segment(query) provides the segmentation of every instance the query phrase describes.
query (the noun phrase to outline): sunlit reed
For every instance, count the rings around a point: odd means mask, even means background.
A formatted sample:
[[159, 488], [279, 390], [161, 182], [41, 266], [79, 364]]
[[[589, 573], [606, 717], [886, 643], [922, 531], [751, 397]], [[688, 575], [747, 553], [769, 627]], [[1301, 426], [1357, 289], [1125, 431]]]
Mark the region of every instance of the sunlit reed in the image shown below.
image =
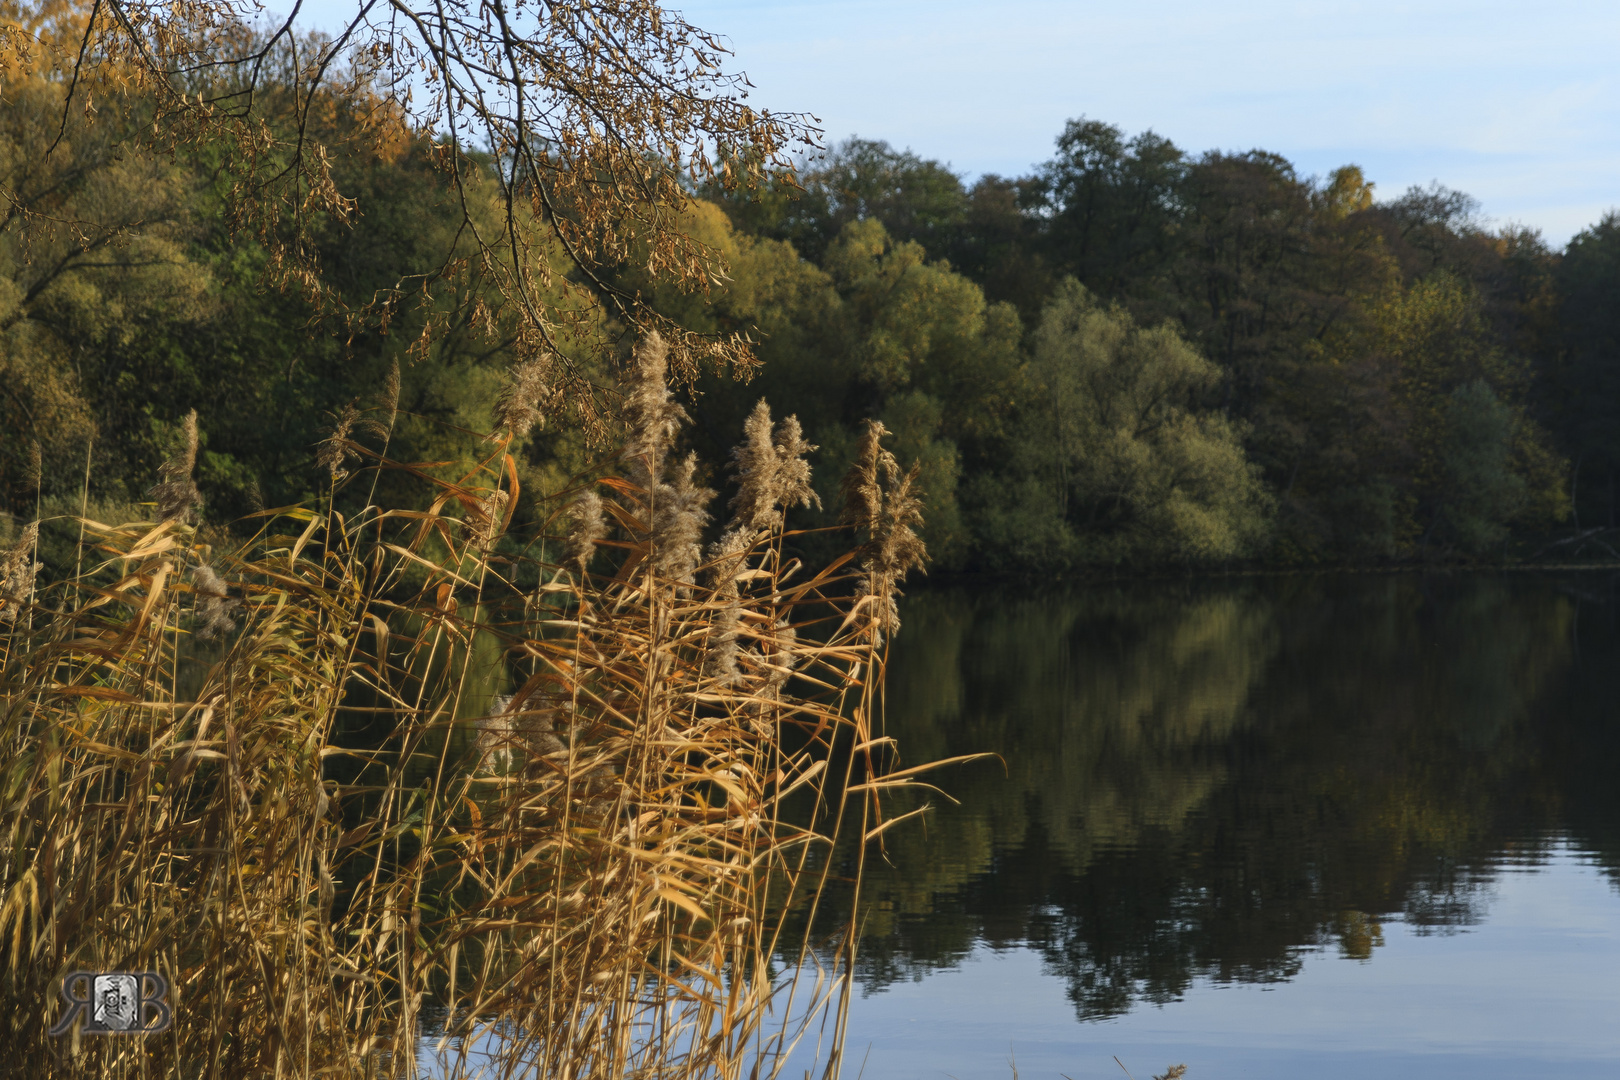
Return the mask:
[[[509, 532], [518, 493], [507, 438], [465, 479], [429, 479], [419, 506], [285, 507], [248, 518], [259, 530], [227, 552], [195, 528], [196, 415], [157, 486], [154, 522], [85, 522], [79, 576], [34, 589], [36, 524], [5, 556], [0, 591], [1, 786], [0, 949], [7, 1004], [3, 1041], [49, 1076], [408, 1076], [423, 1045], [455, 1076], [481, 1061], [491, 1076], [729, 1078], [776, 1075], [795, 1046], [836, 1075], [856, 936], [849, 923], [788, 940], [784, 918], [816, 907], [840, 830], [875, 839], [887, 825], [876, 797], [911, 776], [882, 777], [873, 724], [892, 586], [922, 555], [909, 488], [871, 431], [853, 491], [878, 490], [851, 519], [868, 534], [863, 548], [813, 574], [785, 555], [788, 509], [810, 501], [808, 447], [792, 419], [772, 429], [762, 404], [734, 456], [739, 487], [722, 540], [703, 554], [710, 492], [672, 447], [685, 415], [663, 384], [662, 344], [652, 337], [638, 348], [622, 462], [542, 504], [558, 508], [531, 536]], [[70, 970], [161, 971], [170, 981], [174, 1028], [143, 1040], [48, 1036], [62, 976]], [[338, 498], [351, 471], [396, 468], [364, 436], [387, 432], [347, 408], [316, 455]]]

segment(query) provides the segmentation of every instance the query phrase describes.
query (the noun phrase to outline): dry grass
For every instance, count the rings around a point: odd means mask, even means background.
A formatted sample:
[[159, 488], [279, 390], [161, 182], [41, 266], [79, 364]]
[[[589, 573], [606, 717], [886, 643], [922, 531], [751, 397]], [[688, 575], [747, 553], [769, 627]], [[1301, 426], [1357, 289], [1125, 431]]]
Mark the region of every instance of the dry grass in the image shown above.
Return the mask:
[[[816, 575], [783, 558], [785, 511], [808, 491], [799, 429], [757, 413], [736, 459], [743, 486], [721, 544], [696, 547], [709, 496], [669, 454], [680, 411], [667, 399], [656, 342], [643, 347], [630, 452], [553, 517], [562, 536], [507, 535], [520, 492], [502, 442], [476, 472], [454, 481], [389, 461], [353, 438], [365, 425], [346, 415], [322, 455], [335, 481], [363, 491], [370, 468], [408, 468], [430, 494], [422, 508], [285, 507], [258, 515], [261, 531], [231, 551], [213, 549], [191, 523], [193, 438], [162, 476], [157, 522], [84, 523], [83, 571], [36, 589], [29, 535], [7, 558], [0, 638], [0, 829], [0, 949], [5, 1067], [36, 1076], [408, 1076], [427, 1026], [448, 1074], [470, 1069], [474, 1045], [489, 1076], [726, 1078], [774, 1075], [801, 1035], [826, 1038], [817, 1058], [835, 1076], [855, 935], [845, 926], [818, 978], [785, 975], [781, 933], [783, 912], [816, 903], [838, 829], [884, 830], [877, 794], [915, 774], [877, 775], [873, 726], [893, 584], [922, 553], [894, 542], [916, 518], [903, 477], [868, 477], [852, 521], [870, 540]], [[50, 1037], [62, 975], [73, 970], [157, 970], [169, 978], [176, 1019], [168, 1033], [142, 1038]]]

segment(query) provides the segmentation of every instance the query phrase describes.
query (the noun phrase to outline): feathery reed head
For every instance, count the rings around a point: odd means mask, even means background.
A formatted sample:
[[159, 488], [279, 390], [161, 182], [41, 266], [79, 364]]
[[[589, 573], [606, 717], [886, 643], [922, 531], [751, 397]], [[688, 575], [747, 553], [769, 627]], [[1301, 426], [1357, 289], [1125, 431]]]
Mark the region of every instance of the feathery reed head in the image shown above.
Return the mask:
[[27, 461], [24, 474], [24, 489], [30, 492], [39, 492], [42, 476], [42, 455], [40, 443], [36, 438], [29, 441]]
[[734, 685], [740, 680], [738, 660], [740, 650], [738, 641], [742, 606], [739, 598], [738, 575], [746, 568], [748, 541], [738, 529], [728, 530], [709, 550], [710, 574], [710, 589], [721, 605], [713, 618], [706, 647], [705, 670], [722, 688]]
[[890, 433], [881, 422], [869, 419], [858, 441], [855, 460], [841, 482], [840, 490], [844, 503], [840, 521], [859, 530], [872, 532], [882, 511], [882, 482], [884, 473], [898, 467], [892, 454], [882, 447], [880, 438]]
[[738, 594], [738, 577], [746, 567], [750, 538], [743, 530], [734, 528], [726, 531], [708, 550], [710, 588], [720, 599], [734, 599]]
[[577, 566], [580, 574], [584, 574], [596, 550], [596, 544], [606, 533], [601, 497], [593, 490], [587, 490], [577, 497], [570, 508], [571, 526], [566, 538], [564, 560], [565, 564]]
[[662, 477], [665, 460], [681, 423], [688, 419], [684, 409], [674, 401], [666, 381], [668, 347], [658, 332], [652, 331], [637, 346], [625, 403], [625, 410], [630, 430], [624, 453], [632, 480], [651, 494]]
[[177, 453], [162, 465], [159, 470], [161, 480], [149, 493], [155, 500], [160, 521], [186, 520], [192, 517], [202, 501], [193, 479], [193, 475], [199, 444], [197, 413], [194, 409], [189, 411], [183, 423], [183, 442]]
[[813, 505], [819, 508], [822, 501], [811, 485], [811, 470], [807, 456], [819, 448], [804, 439], [801, 425], [796, 415], [791, 415], [777, 425], [775, 439], [775, 447], [778, 463], [775, 488], [775, 500], [784, 510], [795, 505], [807, 508]]
[[327, 437], [318, 443], [316, 459], [318, 467], [326, 470], [334, 483], [345, 479], [349, 474], [348, 464], [360, 462], [361, 458], [349, 444], [351, 437], [362, 432], [376, 436], [386, 436], [388, 430], [376, 421], [363, 416], [355, 402], [350, 402], [334, 417], [334, 424]]
[[868, 610], [875, 644], [899, 629], [900, 621], [895, 598], [900, 595], [899, 583], [911, 570], [923, 568], [927, 558], [926, 546], [916, 531], [923, 523], [921, 494], [917, 489], [918, 465], [903, 473], [894, 455], [881, 446], [881, 438], [889, 432], [880, 422], [869, 420], [857, 448], [856, 459], [840, 484], [845, 503], [841, 520], [868, 535], [859, 550], [860, 565], [868, 576], [855, 590]]
[[633, 351], [634, 380], [637, 390], [656, 393], [658, 388], [666, 389], [668, 346], [658, 331], [652, 330], [645, 335]]
[[382, 408], [388, 413], [388, 423], [391, 427], [397, 417], [401, 388], [401, 376], [399, 364], [397, 359], [393, 359], [385, 379], [382, 402]]
[[516, 363], [509, 369], [506, 382], [499, 394], [494, 411], [494, 429], [487, 438], [494, 441], [497, 432], [506, 431], [514, 438], [522, 438], [545, 420], [541, 405], [547, 400], [549, 390], [550, 358], [545, 356], [532, 356]]
[[358, 461], [359, 457], [346, 444], [352, 429], [359, 419], [359, 409], [351, 402], [344, 407], [335, 419], [335, 423], [328, 436], [319, 443], [316, 458], [317, 466], [327, 470], [332, 481], [340, 481], [349, 475], [347, 465], [350, 460]]
[[37, 573], [44, 565], [33, 560], [39, 532], [39, 523], [33, 522], [25, 527], [17, 542], [0, 561], [0, 601], [4, 601], [4, 606], [0, 608], [0, 621], [14, 623], [23, 604], [27, 602], [32, 591]]
[[473, 532], [472, 539], [475, 548], [481, 555], [486, 555], [492, 550], [505, 522], [506, 509], [510, 502], [510, 494], [498, 488], [491, 491], [481, 502], [472, 519]]
[[652, 551], [652, 571], [657, 576], [687, 587], [691, 584], [700, 561], [702, 531], [709, 518], [706, 507], [715, 494], [712, 490], [696, 486], [694, 480], [697, 463], [696, 454], [688, 454], [675, 468], [671, 483], [657, 486], [649, 540]]
[[817, 448], [805, 441], [797, 417], [790, 417], [777, 426], [773, 439], [770, 410], [762, 398], [745, 421], [743, 442], [732, 450], [733, 466], [738, 478], [739, 489], [728, 505], [734, 514], [729, 529], [749, 533], [765, 532], [782, 525], [784, 510], [794, 505], [819, 505], [819, 498], [810, 485], [810, 468], [806, 455]]
[[762, 695], [771, 699], [778, 698], [790, 675], [798, 663], [797, 629], [784, 618], [773, 624], [771, 637], [762, 643], [762, 652], [766, 665]]
[[910, 470], [903, 473], [894, 455], [881, 445], [881, 438], [889, 433], [881, 422], [870, 419], [857, 446], [856, 459], [840, 483], [845, 505], [840, 520], [869, 535], [861, 550], [863, 565], [879, 573], [901, 576], [922, 566], [927, 559], [926, 547], [915, 530], [923, 525], [923, 502], [916, 484], [920, 469], [914, 464]]
[[761, 398], [745, 421], [743, 441], [732, 451], [733, 465], [738, 481], [738, 490], [727, 506], [734, 512], [732, 527], [763, 531], [773, 526], [777, 518], [773, 494], [776, 465], [776, 455], [771, 439], [771, 417], [767, 402]]
[[901, 578], [911, 571], [922, 569], [927, 559], [926, 545], [915, 530], [923, 526], [923, 500], [916, 484], [920, 468], [915, 464], [902, 475], [897, 466], [889, 473], [879, 528], [875, 536], [871, 556], [873, 564], [882, 572]]
[[229, 616], [231, 611], [241, 607], [240, 602], [229, 599], [228, 586], [211, 567], [204, 563], [198, 565], [193, 571], [193, 583], [197, 598], [195, 613], [196, 621], [195, 635], [200, 640], [211, 641], [233, 632], [237, 626]]

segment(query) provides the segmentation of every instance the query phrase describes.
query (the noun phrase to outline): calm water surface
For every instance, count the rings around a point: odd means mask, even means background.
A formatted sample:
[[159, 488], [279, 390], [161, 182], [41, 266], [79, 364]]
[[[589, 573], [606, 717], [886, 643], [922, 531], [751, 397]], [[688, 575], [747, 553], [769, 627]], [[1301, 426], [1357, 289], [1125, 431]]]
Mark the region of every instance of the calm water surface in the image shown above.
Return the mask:
[[1116, 1054], [1139, 1080], [1185, 1061], [1189, 1080], [1241, 1077], [1523, 1077], [1620, 1074], [1620, 575], [1295, 576], [1051, 591], [937, 590], [907, 600], [891, 673], [888, 724], [911, 762], [988, 749], [1006, 760], [959, 767], [938, 778], [961, 806], [937, 798], [926, 828], [896, 829], [863, 898], [862, 995], [852, 1012], [849, 1071], [879, 1078], [1009, 1077], [1122, 1077]]

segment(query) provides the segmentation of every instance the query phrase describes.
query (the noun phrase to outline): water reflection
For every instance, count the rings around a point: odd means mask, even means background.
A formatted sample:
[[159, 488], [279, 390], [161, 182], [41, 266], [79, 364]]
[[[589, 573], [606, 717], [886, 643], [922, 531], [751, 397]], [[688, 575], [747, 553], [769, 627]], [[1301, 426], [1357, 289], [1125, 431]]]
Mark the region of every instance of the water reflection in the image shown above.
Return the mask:
[[911, 762], [989, 749], [1007, 762], [960, 767], [941, 782], [963, 805], [938, 804], [926, 828], [891, 831], [887, 864], [874, 867], [865, 890], [861, 982], [870, 990], [958, 963], [979, 943], [1038, 948], [1049, 971], [1063, 977], [1079, 1017], [1098, 1018], [1181, 996], [1196, 978], [1266, 983], [1295, 975], [1305, 949], [1326, 944], [1353, 958], [1374, 958], [1390, 918], [1433, 932], [1452, 932], [1484, 917], [1492, 880], [1503, 862], [1536, 862], [1560, 836], [1614, 869], [1620, 848], [1612, 770], [1618, 760], [1615, 579], [1604, 577], [1356, 575], [1094, 588], [1053, 595], [979, 589], [934, 591], [911, 599], [892, 667], [887, 723]]

